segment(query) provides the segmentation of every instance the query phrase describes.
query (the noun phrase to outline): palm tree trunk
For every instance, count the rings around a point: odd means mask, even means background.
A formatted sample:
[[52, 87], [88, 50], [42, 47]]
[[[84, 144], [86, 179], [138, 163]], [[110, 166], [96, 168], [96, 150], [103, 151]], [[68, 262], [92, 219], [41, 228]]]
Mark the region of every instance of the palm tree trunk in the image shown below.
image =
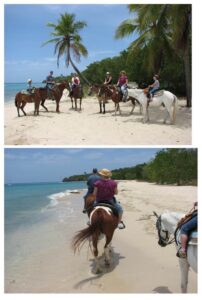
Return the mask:
[[188, 44], [185, 50], [183, 58], [184, 62], [185, 73], [186, 87], [187, 104], [187, 107], [191, 107], [192, 105], [192, 95], [191, 78], [191, 68], [189, 51], [189, 47]]
[[70, 56], [69, 59], [69, 60], [72, 66], [76, 72], [76, 73], [80, 74], [79, 75], [88, 86], [90, 86], [91, 85], [89, 81], [84, 77], [82, 73], [81, 73], [73, 62]]

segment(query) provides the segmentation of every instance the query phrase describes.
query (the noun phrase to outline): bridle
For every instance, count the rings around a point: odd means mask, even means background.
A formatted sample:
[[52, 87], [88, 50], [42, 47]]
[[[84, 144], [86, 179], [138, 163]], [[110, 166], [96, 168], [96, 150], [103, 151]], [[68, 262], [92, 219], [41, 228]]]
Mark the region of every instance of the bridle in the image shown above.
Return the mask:
[[[161, 216], [162, 215], [158, 216], [157, 215], [156, 228], [158, 232], [158, 237], [159, 239], [158, 244], [163, 247], [164, 247], [171, 244], [175, 242], [175, 238], [173, 238], [169, 240], [170, 235], [169, 234], [168, 230], [166, 230], [162, 229], [162, 223]], [[165, 233], [165, 238], [161, 236], [161, 232]]]

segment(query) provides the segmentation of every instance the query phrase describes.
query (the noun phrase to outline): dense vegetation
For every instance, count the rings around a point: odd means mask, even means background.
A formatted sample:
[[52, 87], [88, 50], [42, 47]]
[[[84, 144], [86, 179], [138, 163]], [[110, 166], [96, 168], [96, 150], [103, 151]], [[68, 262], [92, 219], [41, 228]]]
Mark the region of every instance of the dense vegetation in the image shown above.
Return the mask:
[[[158, 152], [153, 160], [152, 159], [149, 163], [139, 164], [133, 167], [122, 168], [113, 170], [112, 169], [113, 179], [120, 180], [137, 180], [153, 182], [160, 184], [169, 184], [186, 185], [188, 184], [197, 185], [197, 149], [186, 149], [183, 148], [179, 149], [165, 149]], [[80, 175], [76, 175], [64, 178], [62, 182], [73, 181], [86, 181], [90, 174], [82, 174]]]

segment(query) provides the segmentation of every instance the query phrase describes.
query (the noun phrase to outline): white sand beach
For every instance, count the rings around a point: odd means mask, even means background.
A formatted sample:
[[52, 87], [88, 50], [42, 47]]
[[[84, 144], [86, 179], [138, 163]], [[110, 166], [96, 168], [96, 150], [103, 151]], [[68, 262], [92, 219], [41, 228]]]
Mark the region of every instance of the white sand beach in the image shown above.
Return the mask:
[[163, 107], [159, 108], [150, 108], [150, 123], [144, 124], [143, 125], [139, 107], [138, 105], [131, 116], [130, 112], [132, 108], [131, 103], [121, 103], [120, 105], [122, 114], [114, 115], [114, 104], [111, 100], [106, 105], [106, 114], [100, 114], [98, 101], [96, 97], [87, 97], [83, 99], [81, 111], [72, 109], [70, 98], [63, 96], [60, 103], [60, 113], [55, 113], [55, 101], [47, 100], [45, 104], [48, 108], [50, 112], [46, 112], [41, 106], [39, 116], [33, 116], [34, 104], [27, 104], [25, 108], [27, 116], [18, 117], [16, 108], [14, 103], [5, 103], [5, 145], [78, 145], [82, 146], [87, 145], [183, 145], [191, 145], [192, 141], [191, 133], [192, 121], [191, 109], [186, 107], [185, 99], [179, 100], [175, 125], [163, 124], [163, 120], [165, 111]]
[[[197, 200], [197, 187], [189, 186], [156, 185], [151, 183], [132, 181], [122, 181], [118, 183], [119, 191], [118, 199], [122, 203], [124, 210], [124, 221], [127, 227], [123, 230], [116, 230], [112, 243], [113, 253], [111, 266], [107, 268], [102, 264], [103, 271], [100, 275], [93, 274], [93, 256], [87, 242], [79, 253], [74, 254], [71, 248], [71, 241], [75, 232], [86, 227], [87, 216], [81, 213], [82, 207], [69, 219], [57, 219], [45, 225], [34, 235], [29, 237], [25, 242], [30, 244], [29, 251], [35, 247], [34, 252], [19, 260], [20, 245], [12, 266], [6, 267], [5, 288], [5, 293], [129, 293], [180, 293], [180, 272], [174, 244], [161, 248], [157, 243], [157, 234], [155, 226], [155, 218], [151, 215], [154, 210], [160, 214], [166, 210], [187, 212], [192, 208], [193, 202]], [[197, 275], [190, 269], [189, 278], [188, 293], [197, 293]], [[82, 195], [73, 195], [75, 201], [82, 199]], [[101, 253], [103, 249], [101, 240], [99, 249]], [[20, 235], [22, 240], [26, 238], [26, 230], [24, 236]]]

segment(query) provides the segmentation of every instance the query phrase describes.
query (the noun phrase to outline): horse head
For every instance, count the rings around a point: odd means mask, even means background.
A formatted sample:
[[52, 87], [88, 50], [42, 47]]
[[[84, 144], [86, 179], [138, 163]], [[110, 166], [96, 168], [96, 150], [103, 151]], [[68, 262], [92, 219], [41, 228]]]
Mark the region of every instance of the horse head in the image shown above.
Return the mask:
[[155, 212], [153, 212], [155, 217], [157, 218], [156, 223], [156, 227], [158, 234], [158, 244], [162, 247], [164, 247], [168, 245], [169, 243], [170, 236], [170, 232], [168, 231], [166, 227], [163, 218], [162, 220], [162, 215], [159, 215]]

